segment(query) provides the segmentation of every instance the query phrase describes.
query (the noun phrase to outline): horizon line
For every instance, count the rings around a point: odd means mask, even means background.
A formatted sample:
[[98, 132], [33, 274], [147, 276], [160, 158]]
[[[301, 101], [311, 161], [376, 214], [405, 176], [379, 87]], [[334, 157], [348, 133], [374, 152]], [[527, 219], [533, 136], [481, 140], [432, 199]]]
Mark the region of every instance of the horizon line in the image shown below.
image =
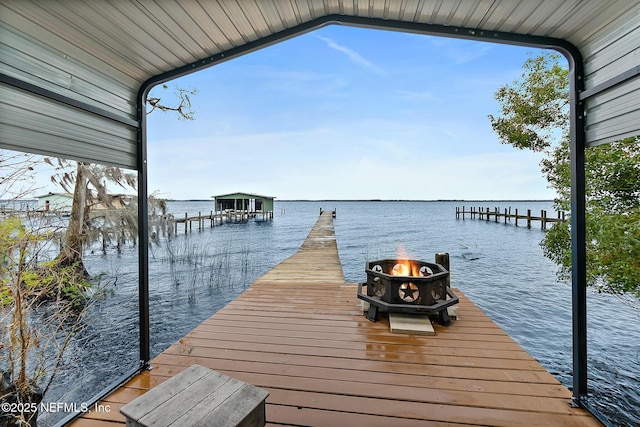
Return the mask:
[[[555, 199], [278, 199], [274, 197], [274, 201], [287, 202], [553, 202]], [[208, 199], [165, 199], [165, 201], [176, 202], [211, 202], [214, 200]]]

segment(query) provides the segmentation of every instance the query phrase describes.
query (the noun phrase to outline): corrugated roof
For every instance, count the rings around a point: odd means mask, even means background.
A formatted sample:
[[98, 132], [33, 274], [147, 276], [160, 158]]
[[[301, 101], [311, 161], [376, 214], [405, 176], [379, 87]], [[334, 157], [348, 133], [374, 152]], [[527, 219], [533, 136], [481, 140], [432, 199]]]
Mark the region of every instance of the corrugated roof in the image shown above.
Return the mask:
[[34, 197], [40, 199], [41, 198], [53, 196], [60, 196], [64, 197], [73, 198], [73, 194], [69, 193], [50, 192], [42, 195], [36, 196]]
[[275, 199], [275, 197], [273, 196], [260, 195], [256, 194], [240, 192], [236, 192], [232, 193], [225, 194], [212, 196], [211, 197], [218, 200], [224, 199], [239, 198], [270, 199]]
[[[627, 79], [617, 85], [615, 93], [595, 94], [586, 100], [588, 139], [593, 144], [640, 133], [640, 110], [637, 93], [640, 88], [640, 1], [636, 0], [429, 0], [270, 0], [266, 1], [212, 0], [137, 0], [109, 2], [86, 0], [41, 1], [32, 0], [3, 0], [0, 4], [1, 127], [3, 147], [18, 149], [136, 168], [139, 91], [146, 81], [172, 78], [177, 70], [182, 73], [213, 64], [269, 43], [333, 22], [344, 21], [356, 25], [411, 26], [411, 31], [420, 31], [420, 24], [443, 26], [451, 36], [501, 40], [499, 33], [557, 38], [575, 45], [584, 57], [585, 73], [583, 80], [587, 91], [626, 74]], [[90, 107], [91, 113], [79, 112], [73, 105]]]

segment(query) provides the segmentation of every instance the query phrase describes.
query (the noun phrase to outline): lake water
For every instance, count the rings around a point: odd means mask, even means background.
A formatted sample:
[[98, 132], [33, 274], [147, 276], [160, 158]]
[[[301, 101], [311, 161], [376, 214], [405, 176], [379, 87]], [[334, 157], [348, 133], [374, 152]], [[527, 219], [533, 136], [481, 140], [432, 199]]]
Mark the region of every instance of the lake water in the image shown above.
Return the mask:
[[[163, 238], [150, 249], [150, 294], [152, 354], [158, 354], [241, 293], [255, 280], [281, 261], [296, 252], [317, 219], [320, 209], [336, 209], [335, 230], [346, 282], [365, 281], [364, 266], [366, 261], [394, 257], [401, 248], [409, 257], [432, 261], [436, 252], [448, 252], [451, 257], [451, 281], [562, 383], [572, 387], [571, 290], [569, 284], [556, 281], [556, 266], [543, 256], [539, 243], [545, 234], [540, 229], [467, 219], [455, 219], [455, 208], [463, 202], [300, 202], [276, 201], [273, 220], [231, 224], [197, 230], [197, 223], [188, 234], [180, 224], [176, 236], [169, 240]], [[84, 402], [138, 364], [137, 303], [137, 247], [124, 247], [119, 253], [115, 249], [87, 251], [85, 261], [91, 275], [101, 274], [108, 292], [90, 307], [84, 331], [78, 333], [62, 369], [46, 397], [47, 401]], [[607, 418], [612, 425], [640, 425], [640, 304], [631, 298], [589, 292], [588, 296], [589, 382], [591, 401]], [[513, 207], [538, 214], [542, 208], [552, 212], [551, 202], [465, 202], [467, 206]], [[211, 202], [189, 202], [169, 202], [168, 209], [178, 217], [210, 212]], [[65, 414], [42, 414], [42, 425], [51, 425]]]

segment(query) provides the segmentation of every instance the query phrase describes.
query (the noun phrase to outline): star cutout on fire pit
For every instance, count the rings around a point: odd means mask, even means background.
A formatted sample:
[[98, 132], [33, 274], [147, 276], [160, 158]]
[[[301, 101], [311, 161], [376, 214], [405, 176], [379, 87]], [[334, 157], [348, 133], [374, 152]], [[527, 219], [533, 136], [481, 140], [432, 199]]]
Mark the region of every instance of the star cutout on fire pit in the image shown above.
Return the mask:
[[419, 296], [418, 286], [413, 283], [402, 283], [398, 289], [398, 293], [401, 299], [406, 302], [412, 302], [416, 301]]

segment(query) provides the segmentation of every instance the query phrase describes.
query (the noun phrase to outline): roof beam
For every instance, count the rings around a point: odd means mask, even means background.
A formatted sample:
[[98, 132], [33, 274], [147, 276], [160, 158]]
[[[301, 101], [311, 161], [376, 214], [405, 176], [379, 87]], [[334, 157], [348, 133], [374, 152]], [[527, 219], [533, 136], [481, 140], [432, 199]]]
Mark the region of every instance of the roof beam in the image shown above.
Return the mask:
[[640, 76], [640, 64], [618, 75], [588, 89], [580, 92], [579, 96], [581, 101], [606, 91], [637, 77]]
[[13, 77], [0, 73], [0, 82], [8, 85], [37, 95], [48, 99], [68, 105], [73, 107], [96, 115], [125, 125], [131, 127], [136, 128], [140, 128], [140, 123], [137, 121], [125, 116], [118, 115], [90, 104], [74, 99]]

